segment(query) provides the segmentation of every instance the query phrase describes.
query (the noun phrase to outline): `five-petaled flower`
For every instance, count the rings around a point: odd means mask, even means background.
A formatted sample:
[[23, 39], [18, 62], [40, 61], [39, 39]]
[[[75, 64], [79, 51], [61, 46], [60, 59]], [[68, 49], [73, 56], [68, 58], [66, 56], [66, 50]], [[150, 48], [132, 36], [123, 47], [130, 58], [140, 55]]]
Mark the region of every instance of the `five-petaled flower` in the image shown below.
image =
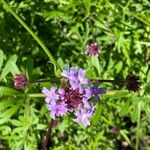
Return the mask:
[[106, 88], [98, 88], [99, 84], [98, 80], [97, 82], [96, 80], [95, 83], [94, 87], [92, 87], [92, 93], [95, 98], [95, 100], [96, 102], [100, 100], [99, 95], [100, 94], [105, 94], [106, 92]]

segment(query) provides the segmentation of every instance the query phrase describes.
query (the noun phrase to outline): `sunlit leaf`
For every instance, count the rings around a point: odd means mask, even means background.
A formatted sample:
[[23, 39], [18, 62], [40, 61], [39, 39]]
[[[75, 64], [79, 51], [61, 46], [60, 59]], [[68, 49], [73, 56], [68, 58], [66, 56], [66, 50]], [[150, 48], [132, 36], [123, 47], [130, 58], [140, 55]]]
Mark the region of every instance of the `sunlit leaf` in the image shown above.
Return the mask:
[[19, 91], [14, 89], [13, 89], [9, 87], [0, 86], [0, 96], [15, 96], [23, 94]]
[[127, 115], [125, 114], [129, 113], [131, 106], [130, 108], [131, 102], [129, 98], [125, 103], [125, 105], [124, 103], [121, 109], [120, 114], [121, 115]]
[[97, 69], [99, 76], [101, 72], [101, 68], [98, 57], [94, 56], [92, 56], [91, 59], [91, 61], [93, 65], [93, 66]]

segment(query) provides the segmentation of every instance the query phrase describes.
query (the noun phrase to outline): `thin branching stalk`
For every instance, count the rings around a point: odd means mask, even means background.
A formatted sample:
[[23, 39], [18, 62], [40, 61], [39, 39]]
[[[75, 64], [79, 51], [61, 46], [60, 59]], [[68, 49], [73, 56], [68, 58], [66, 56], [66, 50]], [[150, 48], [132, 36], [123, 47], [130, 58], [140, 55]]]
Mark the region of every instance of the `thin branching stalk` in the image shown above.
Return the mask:
[[1, 1], [4, 5], [6, 10], [7, 9], [16, 19], [29, 33], [34, 39], [34, 40], [38, 41], [37, 42], [41, 47], [50, 59], [53, 64], [57, 66], [60, 71], [61, 71], [61, 68], [53, 56], [48, 49], [44, 44], [39, 38], [28, 26], [14, 11], [13, 10], [4, 0], [1, 0]]
[[62, 78], [54, 78], [56, 79], [52, 78], [54, 79], [42, 79], [31, 81], [28, 82], [28, 84], [36, 83], [49, 82], [53, 82], [60, 81], [58, 80]]
[[[109, 80], [105, 79], [107, 80], [103, 79], [90, 79], [93, 81], [105, 82], [110, 83], [117, 83], [124, 84], [125, 82], [125, 80]], [[38, 83], [47, 82], [52, 82], [57, 81], [62, 78], [57, 78], [55, 79], [41, 79], [33, 81], [30, 81], [28, 82], [29, 84], [32, 83], [30, 84], [34, 83]]]
[[125, 82], [125, 80], [106, 80], [100, 79], [102, 80], [98, 80], [96, 81], [103, 82], [113, 83], [117, 83], [124, 84]]

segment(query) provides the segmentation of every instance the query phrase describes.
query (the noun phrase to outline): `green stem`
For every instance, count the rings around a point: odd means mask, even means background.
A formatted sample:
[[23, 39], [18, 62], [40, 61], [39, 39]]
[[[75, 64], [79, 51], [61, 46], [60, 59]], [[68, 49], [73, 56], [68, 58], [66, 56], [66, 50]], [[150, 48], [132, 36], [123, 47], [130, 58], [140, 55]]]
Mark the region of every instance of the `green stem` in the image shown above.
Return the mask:
[[30, 98], [28, 97], [26, 97], [25, 102], [25, 116], [28, 118], [30, 115], [30, 107], [29, 102], [30, 104]]
[[31, 93], [27, 95], [29, 96], [27, 97], [32, 98], [36, 98], [39, 97], [37, 98], [42, 97], [42, 98], [45, 97], [44, 94], [40, 93]]
[[136, 136], [136, 150], [140, 149], [139, 148], [139, 138], [140, 128], [140, 124], [141, 110], [141, 103], [139, 101], [138, 106], [138, 116], [137, 123]]
[[35, 83], [48, 82], [56, 82], [60, 80], [62, 78], [57, 78], [53, 79], [42, 79], [31, 81], [27, 82], [30, 84]]
[[23, 27], [28, 31], [41, 47], [50, 59], [54, 65], [56, 65], [61, 72], [61, 68], [55, 59], [49, 51], [48, 49], [44, 44], [39, 38], [28, 26], [14, 11], [13, 12], [12, 8], [3, 0], [0, 1], [4, 4], [5, 8], [6, 9], [12, 14]]

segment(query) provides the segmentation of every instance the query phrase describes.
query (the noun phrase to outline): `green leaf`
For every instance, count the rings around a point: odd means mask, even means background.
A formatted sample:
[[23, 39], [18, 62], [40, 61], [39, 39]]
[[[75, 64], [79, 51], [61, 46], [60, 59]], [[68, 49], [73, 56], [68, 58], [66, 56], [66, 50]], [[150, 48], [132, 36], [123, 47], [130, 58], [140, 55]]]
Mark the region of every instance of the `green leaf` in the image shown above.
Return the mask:
[[120, 133], [122, 136], [130, 146], [131, 142], [127, 135], [128, 132], [125, 130], [120, 130]]
[[22, 134], [27, 131], [23, 128], [25, 127], [18, 127], [16, 128], [12, 131], [14, 133], [12, 134], [18, 133], [22, 133]]
[[123, 65], [122, 61], [120, 61], [115, 65], [116, 73], [118, 74], [121, 70]]
[[131, 102], [129, 98], [126, 103], [123, 105], [121, 110], [120, 113], [121, 116], [126, 115], [130, 110], [130, 106]]
[[9, 117], [2, 117], [4, 118], [0, 118], [0, 125], [1, 125], [8, 122], [10, 119]]
[[96, 107], [96, 111], [94, 116], [92, 117], [91, 121], [94, 125], [97, 124], [98, 121], [100, 120], [103, 109], [103, 108], [101, 104], [102, 103], [97, 103]]
[[135, 105], [134, 103], [133, 110], [131, 112], [131, 118], [133, 122], [136, 122], [138, 118], [138, 103], [136, 103]]
[[11, 128], [7, 126], [1, 126], [0, 129], [2, 133], [2, 135], [7, 135], [11, 133]]
[[84, 0], [84, 4], [86, 8], [87, 12], [87, 17], [90, 13], [91, 1], [92, 0]]
[[100, 69], [101, 68], [100, 65], [99, 60], [97, 56], [92, 56], [91, 59], [91, 61], [93, 65], [93, 66], [97, 69], [99, 76], [101, 72]]
[[4, 57], [3, 51], [1, 50], [0, 50], [0, 71], [3, 63]]
[[62, 58], [58, 58], [58, 60], [57, 61], [62, 70], [63, 70], [64, 66], [64, 64]]
[[[99, 21], [95, 20], [94, 24], [95, 22], [95, 26], [96, 26], [104, 30], [109, 31], [111, 29], [108, 28], [103, 24]], [[105, 38], [108, 40], [108, 37]]]
[[73, 33], [77, 33], [80, 27], [83, 32], [84, 28], [82, 24], [81, 23], [77, 23], [75, 26], [71, 27], [71, 30], [70, 28], [68, 35], [67, 33], [67, 37], [71, 37], [69, 36], [73, 34]]
[[146, 104], [144, 108], [144, 110], [150, 120], [150, 105]]
[[10, 66], [10, 71], [14, 77], [16, 74], [20, 74], [20, 72], [16, 64], [12, 61], [11, 60], [10, 64], [9, 68]]
[[149, 69], [147, 76], [147, 83], [150, 82], [150, 71]]
[[61, 132], [64, 132], [68, 127], [69, 126], [68, 119], [67, 117], [64, 117], [64, 119], [61, 123], [61, 125], [60, 123], [58, 127]]
[[[131, 61], [130, 57], [128, 53], [128, 51], [126, 47], [122, 47], [122, 51], [125, 57], [126, 57], [126, 61], [129, 66], [131, 66]], [[126, 42], [127, 42], [127, 41], [126, 40]]]
[[0, 86], [0, 96], [12, 96], [21, 95], [22, 93], [21, 92], [14, 89], [8, 87]]
[[8, 107], [13, 106], [11, 105], [15, 102], [11, 100], [2, 100], [0, 103], [0, 111], [2, 111], [6, 109]]
[[42, 12], [44, 13], [40, 13], [38, 14], [42, 16], [47, 19], [45, 20], [47, 21], [53, 19], [57, 19], [58, 18], [62, 20], [67, 23], [70, 23], [70, 19], [71, 19], [65, 12], [59, 11], [53, 11], [49, 12], [47, 11]]
[[5, 79], [5, 77], [10, 71], [10, 65], [12, 62], [16, 63], [17, 59], [17, 55], [12, 55], [7, 62], [5, 66], [2, 70], [2, 74], [0, 76], [0, 82], [4, 77]]
[[128, 97], [130, 96], [130, 93], [126, 90], [114, 90], [112, 91], [107, 91], [106, 94], [103, 95], [104, 98], [119, 99], [117, 98]]
[[38, 124], [36, 128], [38, 130], [45, 130], [47, 126], [43, 124]]
[[22, 126], [22, 123], [19, 121], [14, 119], [12, 120], [11, 121], [12, 125], [17, 126]]
[[5, 111], [5, 112], [0, 115], [0, 118], [7, 118], [8, 117], [9, 118], [15, 114], [18, 109], [18, 107], [19, 106], [15, 105], [13, 106]]

